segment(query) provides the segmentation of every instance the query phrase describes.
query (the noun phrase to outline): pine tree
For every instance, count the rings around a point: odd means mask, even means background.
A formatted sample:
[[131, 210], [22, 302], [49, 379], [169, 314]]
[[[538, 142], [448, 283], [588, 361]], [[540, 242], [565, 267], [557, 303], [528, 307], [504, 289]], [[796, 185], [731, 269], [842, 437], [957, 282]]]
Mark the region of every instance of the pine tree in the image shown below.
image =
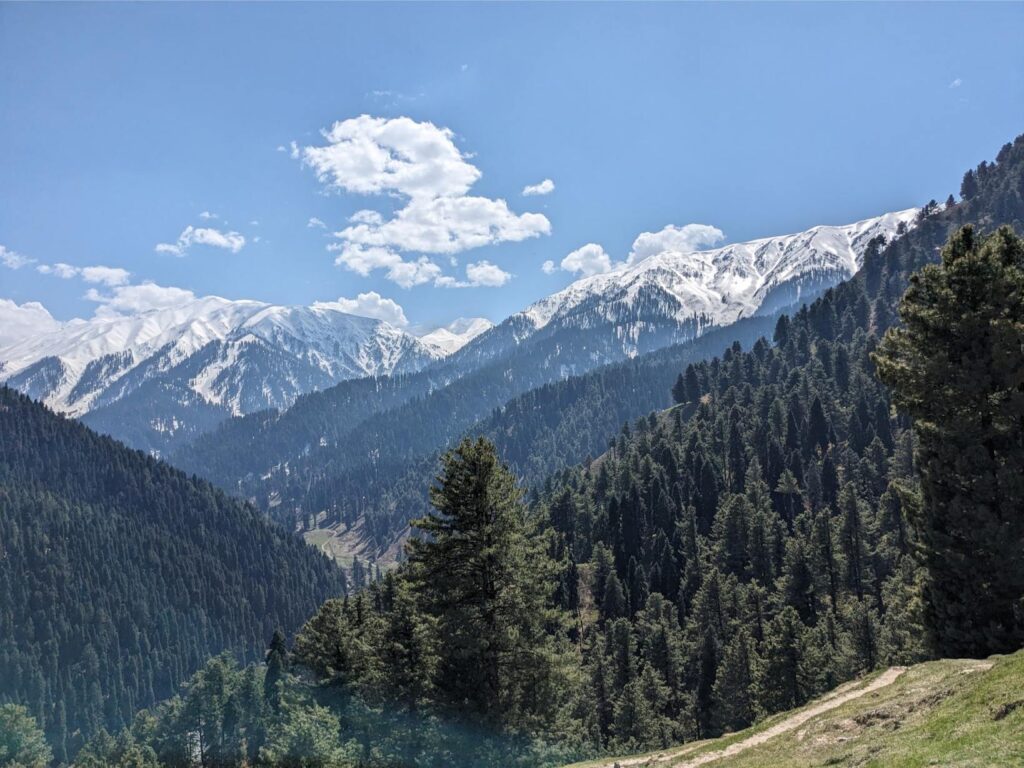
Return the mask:
[[728, 643], [723, 652], [713, 690], [714, 709], [716, 722], [719, 729], [727, 731], [737, 731], [749, 726], [754, 720], [755, 714], [751, 693], [753, 682], [752, 644], [747, 631], [741, 628]]
[[569, 691], [564, 643], [567, 618], [556, 609], [553, 602], [556, 568], [545, 552], [543, 541], [531, 533], [520, 491], [511, 473], [500, 463], [493, 444], [483, 439], [467, 439], [442, 457], [442, 471], [430, 495], [436, 512], [413, 522], [425, 536], [408, 542], [410, 576], [422, 610], [438, 622], [438, 670], [435, 683], [442, 702], [455, 712], [493, 727], [521, 727], [539, 717], [550, 723]]
[[896, 404], [911, 414], [918, 439], [916, 458], [921, 478], [922, 504], [909, 512], [928, 574], [925, 586], [927, 620], [935, 650], [945, 656], [982, 656], [1019, 649], [1024, 642], [1024, 410], [1024, 243], [1007, 227], [980, 241], [970, 226], [957, 231], [943, 251], [941, 264], [926, 266], [913, 277], [899, 308], [904, 327], [888, 331], [875, 357], [880, 378], [892, 388]]
[[804, 629], [795, 610], [787, 605], [769, 624], [761, 653], [756, 678], [757, 702], [760, 713], [769, 713], [794, 708], [803, 702], [804, 698], [801, 682], [801, 655], [802, 637]]
[[280, 706], [280, 684], [287, 669], [288, 660], [286, 642], [283, 634], [279, 629], [274, 632], [266, 657], [267, 670], [264, 680], [264, 698], [275, 710]]
[[52, 758], [52, 752], [45, 740], [42, 732], [25, 707], [12, 704], [5, 704], [0, 707], [0, 766], [10, 766], [14, 768], [47, 768]]

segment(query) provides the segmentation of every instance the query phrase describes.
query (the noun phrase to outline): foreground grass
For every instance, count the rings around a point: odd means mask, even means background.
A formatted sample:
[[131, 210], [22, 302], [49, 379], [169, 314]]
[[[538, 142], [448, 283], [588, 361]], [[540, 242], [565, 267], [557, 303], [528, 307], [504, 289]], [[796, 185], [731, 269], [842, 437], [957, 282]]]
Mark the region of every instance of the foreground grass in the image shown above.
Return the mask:
[[[942, 660], [918, 665], [907, 670], [893, 683], [815, 717], [795, 729], [733, 755], [720, 757], [706, 763], [717, 768], [736, 768], [828, 766], [862, 766], [872, 768], [934, 766], [972, 768], [996, 766], [1024, 766], [1024, 651], [1011, 656], [994, 657], [986, 662], [971, 660]], [[701, 756], [705, 758], [767, 729], [795, 714], [781, 713], [740, 733], [670, 749], [618, 759], [625, 766], [685, 766]], [[577, 768], [615, 765], [613, 758], [578, 764]], [[851, 685], [858, 689], [870, 681], [866, 680]]]

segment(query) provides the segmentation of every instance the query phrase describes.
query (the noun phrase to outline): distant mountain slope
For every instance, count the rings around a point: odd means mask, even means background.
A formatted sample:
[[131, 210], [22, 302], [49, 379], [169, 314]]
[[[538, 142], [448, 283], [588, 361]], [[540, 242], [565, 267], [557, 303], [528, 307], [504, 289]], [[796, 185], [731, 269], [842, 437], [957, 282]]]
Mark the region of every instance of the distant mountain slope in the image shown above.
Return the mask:
[[228, 650], [245, 659], [259, 658], [276, 626], [294, 632], [322, 601], [343, 591], [343, 576], [328, 560], [269, 522], [255, 510], [230, 498], [207, 484], [53, 413], [9, 388], [0, 388], [0, 671], [0, 700], [25, 704], [46, 729], [59, 757], [75, 749], [101, 726], [116, 730], [129, 722], [137, 710], [174, 694], [179, 684], [209, 656]]
[[[764, 239], [697, 253], [662, 252], [626, 269], [581, 280], [480, 334], [449, 357], [401, 381], [386, 378], [371, 387], [351, 381], [301, 399], [290, 411], [240, 419], [173, 453], [171, 461], [263, 501], [272, 496], [286, 503], [278, 512], [295, 511], [300, 517], [326, 509], [349, 515], [386, 510], [402, 521], [408, 511], [396, 482], [414, 463], [425, 459], [512, 399], [536, 388], [674, 344], [689, 342], [715, 330], [715, 340], [669, 358], [680, 364], [718, 352], [736, 338], [727, 328], [740, 318], [750, 318], [742, 339], [748, 343], [772, 328], [769, 319], [782, 308], [815, 296], [856, 271], [873, 238], [890, 238], [914, 225], [916, 208], [841, 227], [817, 227], [799, 234]], [[662, 405], [668, 389], [659, 383], [657, 399], [639, 398], [646, 410]], [[422, 482], [408, 485], [417, 498], [422, 496]], [[619, 423], [623, 412], [614, 408], [607, 413]], [[583, 458], [570, 452], [567, 463]]]
[[608, 336], [610, 347], [599, 363], [630, 357], [699, 336], [709, 328], [725, 326], [741, 318], [772, 313], [806, 299], [852, 276], [860, 267], [868, 242], [879, 236], [889, 239], [913, 225], [918, 209], [906, 209], [843, 226], [817, 226], [800, 233], [759, 239], [711, 250], [683, 252], [668, 249], [611, 272], [582, 278], [568, 287], [527, 307], [464, 347], [451, 358], [450, 365], [463, 366], [496, 357], [511, 346], [535, 343], [566, 330], [583, 330]]
[[111, 315], [59, 324], [43, 323], [38, 331], [0, 350], [1, 376], [13, 387], [70, 416], [85, 416], [88, 424], [146, 450], [161, 450], [210, 428], [223, 419], [270, 408], [288, 408], [301, 393], [327, 388], [345, 379], [417, 371], [446, 353], [384, 322], [345, 313], [335, 304], [319, 303], [309, 307], [286, 307], [208, 297], [131, 316]]

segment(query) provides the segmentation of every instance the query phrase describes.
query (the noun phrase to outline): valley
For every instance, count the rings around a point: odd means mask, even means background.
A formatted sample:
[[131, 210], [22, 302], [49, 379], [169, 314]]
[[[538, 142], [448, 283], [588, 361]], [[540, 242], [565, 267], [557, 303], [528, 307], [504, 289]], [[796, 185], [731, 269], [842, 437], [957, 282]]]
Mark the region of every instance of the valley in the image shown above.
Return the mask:
[[1024, 69], [1019, 55], [1024, 3], [650, 3], [40, 3], [0, 1], [0, 762], [0, 768], [908, 768], [1024, 766]]

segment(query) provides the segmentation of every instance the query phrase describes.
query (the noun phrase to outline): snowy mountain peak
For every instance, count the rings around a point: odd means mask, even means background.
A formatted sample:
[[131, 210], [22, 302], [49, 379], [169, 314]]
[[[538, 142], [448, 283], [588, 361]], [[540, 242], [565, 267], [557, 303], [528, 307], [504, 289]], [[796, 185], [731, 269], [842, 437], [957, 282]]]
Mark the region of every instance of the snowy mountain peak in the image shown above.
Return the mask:
[[444, 355], [449, 355], [461, 348], [475, 338], [493, 327], [493, 323], [485, 318], [459, 318], [448, 325], [434, 330], [420, 336], [419, 340], [425, 345]]
[[827, 287], [853, 275], [858, 270], [869, 242], [876, 236], [894, 237], [901, 228], [912, 226], [919, 209], [913, 208], [841, 226], [816, 226], [804, 232], [760, 239], [701, 251], [666, 251], [602, 274], [581, 278], [561, 291], [532, 304], [520, 313], [538, 330], [559, 319], [565, 319], [584, 303], [597, 305], [607, 317], [612, 305], [635, 305], [641, 296], [659, 295], [672, 305], [670, 315], [676, 320], [701, 319], [703, 325], [723, 325], [752, 314], [771, 309], [795, 291], [797, 299], [803, 288]]
[[[277, 306], [255, 301], [233, 301], [216, 297], [206, 297], [133, 315], [100, 314], [90, 319], [58, 323], [41, 307], [0, 304], [0, 319], [12, 319], [0, 350], [0, 378], [46, 402], [53, 409], [77, 416], [124, 398], [148, 382], [156, 380], [236, 415], [270, 407], [288, 407], [298, 395], [351, 378], [418, 370], [442, 355], [434, 348], [383, 321], [351, 315], [327, 305], [308, 307]], [[35, 333], [29, 333], [28, 323], [33, 322]]]

